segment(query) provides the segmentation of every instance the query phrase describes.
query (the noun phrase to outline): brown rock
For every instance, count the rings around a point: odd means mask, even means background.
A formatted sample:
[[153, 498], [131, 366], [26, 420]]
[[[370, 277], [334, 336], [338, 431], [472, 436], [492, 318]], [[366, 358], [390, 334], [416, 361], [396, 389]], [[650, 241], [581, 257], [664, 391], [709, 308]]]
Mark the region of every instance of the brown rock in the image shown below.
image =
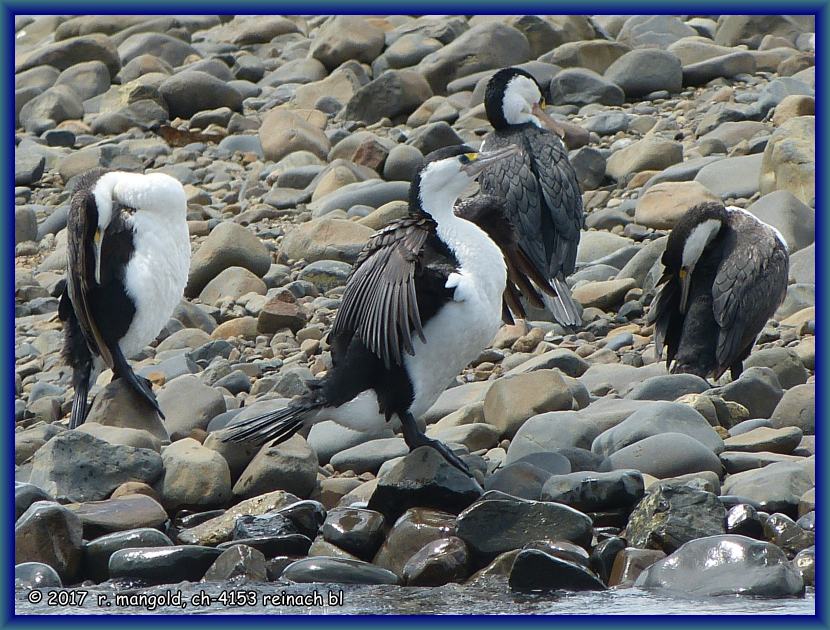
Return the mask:
[[622, 550], [616, 555], [608, 585], [622, 587], [632, 587], [639, 576], [643, 571], [656, 562], [667, 556], [664, 552], [659, 550], [643, 549], [629, 547]]
[[720, 197], [716, 196], [700, 183], [695, 181], [684, 182], [664, 182], [653, 185], [639, 198], [635, 211], [635, 220], [638, 224], [657, 229], [671, 229], [682, 216], [694, 205], [708, 201], [720, 201]]

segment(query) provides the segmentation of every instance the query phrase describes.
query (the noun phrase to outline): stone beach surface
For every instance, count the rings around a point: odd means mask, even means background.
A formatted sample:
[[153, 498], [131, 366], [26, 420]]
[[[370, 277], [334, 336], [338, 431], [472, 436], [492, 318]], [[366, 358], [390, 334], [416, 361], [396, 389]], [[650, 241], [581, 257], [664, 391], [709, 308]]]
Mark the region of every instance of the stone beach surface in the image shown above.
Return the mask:
[[[189, 582], [234, 588], [325, 583], [399, 590], [402, 604], [385, 612], [418, 612], [424, 586], [496, 592], [644, 590], [661, 595], [799, 597], [812, 593], [815, 568], [815, 26], [810, 16], [136, 16], [17, 17], [15, 25], [15, 574], [18, 590], [78, 585], [115, 591]], [[490, 128], [483, 106], [484, 86], [495, 70], [512, 64], [529, 70], [543, 86], [550, 115], [567, 125], [566, 142], [583, 190], [586, 223], [570, 285], [583, 310], [583, 326], [570, 332], [532, 312], [528, 320], [503, 326], [489, 347], [461, 373], [422, 419], [428, 436], [445, 441], [471, 468], [469, 478], [425, 446], [409, 454], [397, 422], [363, 433], [325, 421], [279, 445], [223, 444], [212, 432], [286, 402], [332, 366], [327, 336], [354, 261], [373, 231], [406, 214], [409, 183], [430, 150], [465, 142], [476, 149]], [[66, 211], [79, 175], [95, 167], [172, 175], [185, 186], [193, 259], [184, 298], [154, 343], [131, 360], [136, 372], [152, 381], [165, 421], [106, 370], [92, 387], [90, 416], [80, 430], [67, 430], [73, 392], [70, 371], [62, 361], [57, 286], [66, 269]], [[737, 381], [670, 374], [654, 353], [653, 328], [646, 322], [669, 230], [691, 204], [716, 199], [746, 210], [779, 229], [791, 254], [788, 297], [764, 328]]]

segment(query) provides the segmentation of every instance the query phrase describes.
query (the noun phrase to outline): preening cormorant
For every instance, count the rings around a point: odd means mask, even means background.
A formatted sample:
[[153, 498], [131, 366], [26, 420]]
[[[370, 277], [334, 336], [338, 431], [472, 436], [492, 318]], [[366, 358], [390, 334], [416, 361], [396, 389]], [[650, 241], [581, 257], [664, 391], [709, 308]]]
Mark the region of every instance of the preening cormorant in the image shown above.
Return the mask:
[[705, 378], [711, 374], [716, 380], [729, 368], [733, 380], [738, 377], [758, 335], [786, 297], [789, 258], [786, 243], [778, 231], [739, 207], [725, 207], [721, 202], [706, 202], [690, 209], [671, 230], [662, 260], [665, 270], [658, 283], [660, 287], [649, 312], [648, 321], [655, 323], [654, 339], [658, 358], [662, 357], [663, 345], [667, 347], [666, 361], [668, 367], [674, 360], [673, 373], [691, 373]]
[[149, 382], [135, 374], [127, 361], [156, 337], [181, 299], [189, 272], [190, 244], [186, 218], [186, 198], [181, 183], [162, 173], [142, 174], [96, 170], [83, 175], [72, 197], [67, 225], [68, 237], [66, 282], [59, 304], [59, 316], [64, 324], [65, 341], [63, 355], [73, 371], [72, 380], [75, 392], [70, 420], [70, 429], [83, 423], [87, 413], [87, 399], [90, 383], [103, 368], [111, 368], [115, 378], [123, 378], [162, 415]]

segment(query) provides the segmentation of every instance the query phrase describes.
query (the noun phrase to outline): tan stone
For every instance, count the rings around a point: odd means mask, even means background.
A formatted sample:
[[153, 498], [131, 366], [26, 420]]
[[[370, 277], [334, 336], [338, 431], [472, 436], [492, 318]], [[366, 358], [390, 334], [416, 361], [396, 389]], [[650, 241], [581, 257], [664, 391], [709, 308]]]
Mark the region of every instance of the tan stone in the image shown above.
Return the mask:
[[684, 182], [664, 182], [653, 185], [639, 198], [635, 211], [635, 220], [637, 224], [656, 229], [672, 229], [677, 222], [690, 208], [699, 203], [710, 201], [720, 201], [719, 197], [708, 190], [705, 186], [694, 180]]
[[499, 430], [503, 437], [512, 437], [525, 421], [535, 415], [549, 411], [571, 410], [573, 397], [567, 384], [558, 370], [538, 370], [533, 372], [503, 378], [496, 380], [486, 394], [484, 402], [484, 414], [486, 422]]
[[239, 337], [253, 339], [259, 334], [257, 328], [257, 318], [250, 316], [244, 316], [221, 323], [211, 334], [212, 339], [226, 339], [234, 337]]
[[627, 291], [636, 286], [636, 280], [629, 278], [623, 278], [604, 281], [586, 282], [585, 284], [575, 287], [572, 293], [573, 297], [585, 307], [595, 307], [606, 311], [619, 305], [622, 301]]
[[788, 95], [775, 107], [775, 111], [772, 119], [774, 126], [779, 127], [789, 120], [801, 116], [815, 116], [815, 97], [804, 95]]

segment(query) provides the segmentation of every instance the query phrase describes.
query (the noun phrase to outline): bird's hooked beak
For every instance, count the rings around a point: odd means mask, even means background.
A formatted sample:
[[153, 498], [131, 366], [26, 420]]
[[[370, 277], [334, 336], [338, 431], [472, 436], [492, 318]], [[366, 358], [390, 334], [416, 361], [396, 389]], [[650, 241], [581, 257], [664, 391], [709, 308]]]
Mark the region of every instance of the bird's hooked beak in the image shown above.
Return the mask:
[[521, 148], [516, 145], [511, 145], [497, 150], [480, 153], [473, 153], [465, 154], [469, 161], [461, 166], [461, 170], [470, 178], [475, 178], [485, 169], [489, 166], [494, 163], [515, 155], [521, 152]]
[[531, 111], [534, 116], [547, 128], [556, 134], [561, 138], [565, 138], [565, 129], [549, 115], [544, 110], [545, 102], [543, 98], [542, 101], [533, 105]]
[[102, 241], [103, 235], [101, 229], [96, 229], [94, 236], [95, 260], [95, 276], [96, 284], [101, 285], [101, 257]]
[[691, 276], [693, 271], [693, 267], [689, 268], [684, 266], [680, 268], [679, 275], [681, 289], [680, 312], [686, 314], [689, 293], [691, 282]]

